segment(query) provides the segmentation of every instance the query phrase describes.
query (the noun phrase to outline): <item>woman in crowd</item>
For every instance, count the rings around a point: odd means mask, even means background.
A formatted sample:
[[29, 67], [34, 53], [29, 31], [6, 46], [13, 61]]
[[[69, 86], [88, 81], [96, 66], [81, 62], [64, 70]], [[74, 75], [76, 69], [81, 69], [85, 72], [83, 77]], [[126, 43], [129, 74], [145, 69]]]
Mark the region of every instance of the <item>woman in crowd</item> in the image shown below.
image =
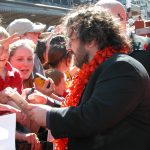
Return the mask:
[[32, 74], [34, 62], [34, 57], [35, 45], [32, 41], [27, 39], [22, 39], [24, 40], [17, 40], [19, 41], [12, 43], [14, 44], [11, 44], [9, 48], [10, 54], [9, 60], [12, 65], [20, 71], [23, 81], [23, 88], [32, 88], [33, 86]]
[[48, 62], [45, 64], [44, 69], [53, 68], [54, 70], [54, 68], [64, 73], [65, 73], [66, 79], [66, 84], [69, 85], [69, 81], [71, 81], [73, 76], [77, 73], [79, 69], [77, 67], [73, 66], [72, 56], [72, 52], [67, 50], [66, 45], [66, 40], [64, 36], [59, 34], [60, 35], [56, 35], [52, 36], [48, 44], [47, 52], [48, 54]]
[[[11, 65], [8, 61], [9, 55], [8, 44], [4, 45], [4, 43], [1, 43], [0, 46], [0, 83], [0, 91], [2, 91], [0, 95], [0, 103], [1, 101], [0, 108], [0, 114], [8, 113], [12, 112], [16, 113], [17, 122], [17, 129], [16, 136], [16, 140], [21, 141], [25, 141], [31, 144], [32, 149], [36, 148], [37, 150], [39, 141], [36, 135], [37, 134], [26, 132], [18, 132], [18, 125], [21, 126], [18, 123], [24, 124], [25, 123], [21, 122], [23, 116], [21, 113], [21, 112], [17, 106], [14, 102], [10, 101], [12, 99], [8, 99], [3, 93], [3, 90], [8, 87], [16, 88], [16, 89], [21, 95], [22, 91], [22, 79], [20, 74], [18, 70]], [[7, 43], [15, 41], [12, 39], [9, 41], [9, 35], [6, 30], [2, 27], [0, 27], [0, 39], [3, 40], [8, 39]]]
[[[26, 95], [29, 91], [29, 90], [35, 86], [34, 83], [34, 79], [32, 75], [34, 63], [34, 58], [35, 44], [30, 40], [26, 39], [22, 39], [12, 43], [9, 47], [10, 55], [9, 60], [12, 65], [20, 71], [23, 81], [23, 95], [27, 96]], [[45, 132], [42, 131], [41, 129], [36, 123], [29, 120], [29, 129], [33, 132], [38, 134], [42, 140], [43, 140], [47, 140], [45, 138], [43, 139], [43, 137], [42, 133], [44, 133], [44, 135], [45, 137]], [[51, 87], [49, 88], [44, 88], [43, 92], [44, 91], [46, 91], [46, 93], [50, 93], [51, 89]], [[47, 79], [45, 84], [49, 84], [47, 83], [50, 82], [50, 79]], [[34, 103], [31, 101], [30, 99], [30, 103]], [[38, 94], [35, 92], [38, 96], [39, 94], [38, 92]], [[50, 84], [53, 86], [53, 83]], [[40, 102], [37, 103], [41, 103], [41, 100]], [[38, 102], [33, 102], [36, 103]]]
[[68, 53], [66, 48], [66, 44], [65, 37], [62, 35], [56, 35], [53, 37], [51, 37], [51, 39], [49, 43], [48, 44], [48, 51], [47, 49], [48, 57], [48, 62], [45, 64], [44, 69], [53, 68], [54, 68], [62, 72], [64, 72], [68, 70], [70, 66], [71, 62], [72, 55], [70, 54], [72, 53]]

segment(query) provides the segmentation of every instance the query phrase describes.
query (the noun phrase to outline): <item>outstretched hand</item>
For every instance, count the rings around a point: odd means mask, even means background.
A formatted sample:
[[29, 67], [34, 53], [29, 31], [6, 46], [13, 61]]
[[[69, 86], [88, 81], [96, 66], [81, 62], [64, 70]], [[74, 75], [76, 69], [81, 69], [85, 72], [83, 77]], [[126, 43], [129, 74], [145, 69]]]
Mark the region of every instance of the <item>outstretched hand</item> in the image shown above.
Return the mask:
[[47, 111], [50, 111], [51, 109], [51, 107], [46, 105], [34, 104], [29, 104], [28, 111], [26, 112], [27, 114], [30, 118], [31, 119], [35, 121], [36, 123], [37, 121], [37, 124], [41, 126], [46, 127], [46, 119]]
[[20, 38], [17, 34], [13, 34], [13, 35], [5, 39], [1, 40], [0, 41], [1, 46], [2, 45], [4, 49], [8, 49], [10, 44], [20, 39]]
[[35, 91], [29, 95], [27, 96], [29, 97], [26, 96], [31, 90], [31, 88], [28, 88], [23, 90], [22, 95], [24, 98], [27, 97], [27, 99], [26, 99], [29, 103], [36, 104], [46, 104], [47, 102], [47, 96], [43, 94], [37, 90], [33, 90]]
[[18, 109], [9, 105], [5, 104], [0, 104], [0, 111], [4, 111], [12, 113], [16, 113], [16, 118], [17, 122], [18, 122], [23, 125], [26, 124], [24, 123], [26, 119], [26, 115], [22, 112], [20, 112], [22, 111]]

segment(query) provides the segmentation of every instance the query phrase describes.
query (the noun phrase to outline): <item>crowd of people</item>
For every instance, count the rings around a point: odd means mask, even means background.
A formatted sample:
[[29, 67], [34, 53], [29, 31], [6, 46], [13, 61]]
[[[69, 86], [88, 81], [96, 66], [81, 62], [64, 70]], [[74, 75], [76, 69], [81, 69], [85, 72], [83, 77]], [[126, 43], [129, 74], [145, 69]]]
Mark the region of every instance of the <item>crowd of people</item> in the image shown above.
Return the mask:
[[[94, 5], [79, 6], [66, 14], [60, 25], [47, 29], [48, 33], [44, 33], [46, 29], [46, 25], [39, 23], [37, 24], [25, 18], [17, 19], [10, 23], [6, 29], [2, 25], [2, 21], [0, 28], [0, 115], [11, 113], [16, 113], [16, 119], [17, 123], [16, 130], [16, 150], [24, 149], [29, 150], [47, 150], [110, 150], [149, 150], [150, 146], [149, 142], [150, 136], [150, 80], [150, 38], [138, 36], [134, 33], [129, 34], [127, 24], [126, 11], [123, 5], [119, 2], [115, 0], [100, 0]], [[10, 87], [19, 93], [23, 99], [27, 101], [28, 105], [25, 111], [9, 96], [5, 92], [8, 87]], [[140, 40], [142, 43], [140, 49], [136, 49], [136, 42]], [[42, 79], [38, 74], [43, 75]]]

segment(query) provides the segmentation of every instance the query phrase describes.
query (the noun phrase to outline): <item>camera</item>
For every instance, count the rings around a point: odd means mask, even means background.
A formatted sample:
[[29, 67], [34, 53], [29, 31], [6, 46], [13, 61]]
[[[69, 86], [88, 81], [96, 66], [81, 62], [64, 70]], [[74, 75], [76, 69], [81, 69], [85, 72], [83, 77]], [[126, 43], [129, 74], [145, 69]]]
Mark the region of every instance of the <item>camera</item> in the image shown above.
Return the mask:
[[[45, 83], [45, 79], [46, 80], [48, 79], [44, 76], [38, 73], [36, 73], [34, 78], [34, 82], [37, 87], [43, 87]], [[49, 81], [47, 88], [51, 87], [50, 86], [50, 83]]]

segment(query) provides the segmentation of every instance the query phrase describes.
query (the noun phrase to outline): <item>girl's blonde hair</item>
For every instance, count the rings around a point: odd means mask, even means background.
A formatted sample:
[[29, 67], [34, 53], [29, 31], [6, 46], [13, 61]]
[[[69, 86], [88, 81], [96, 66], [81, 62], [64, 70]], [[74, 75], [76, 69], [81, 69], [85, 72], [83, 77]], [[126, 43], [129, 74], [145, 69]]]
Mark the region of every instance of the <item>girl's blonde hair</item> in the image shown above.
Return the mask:
[[11, 59], [11, 58], [15, 53], [18, 48], [23, 47], [24, 47], [30, 50], [34, 53], [35, 51], [36, 46], [32, 40], [26, 39], [21, 39], [9, 45], [9, 52], [10, 54], [9, 59]]
[[[9, 45], [9, 54], [10, 52], [9, 58], [9, 62], [11, 59], [15, 54], [17, 49], [21, 47], [26, 48], [30, 50], [34, 53], [35, 51], [36, 46], [33, 41], [32, 41], [28, 39], [21, 39]], [[29, 78], [25, 80], [23, 80], [23, 88], [28, 88], [31, 87], [29, 88], [33, 87], [33, 80], [32, 73]]]

